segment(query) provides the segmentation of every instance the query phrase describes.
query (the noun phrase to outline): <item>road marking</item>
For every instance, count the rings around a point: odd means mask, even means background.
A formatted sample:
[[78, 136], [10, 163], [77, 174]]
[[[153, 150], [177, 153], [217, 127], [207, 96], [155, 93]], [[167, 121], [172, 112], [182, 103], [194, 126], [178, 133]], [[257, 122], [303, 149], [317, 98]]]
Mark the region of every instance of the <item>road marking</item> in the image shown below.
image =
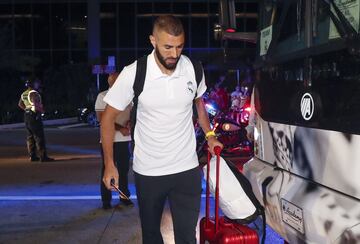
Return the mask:
[[[35, 200], [47, 200], [45, 201], [52, 200], [97, 200], [101, 199], [101, 196], [97, 195], [89, 196], [82, 196], [78, 195], [80, 196], [0, 196], [0, 201], [25, 201], [30, 200], [28, 201]], [[138, 198], [134, 195], [132, 195], [131, 194], [130, 199], [135, 200]], [[204, 198], [205, 198], [205, 194], [202, 194], [201, 197]]]
[[[10, 201], [15, 200], [13, 201], [20, 200], [94, 200], [101, 199], [101, 196], [97, 195], [93, 196], [82, 196], [78, 195], [80, 196], [2, 196], [1, 195], [0, 200], [5, 201]], [[136, 197], [134, 196], [129, 197], [132, 199], [136, 199]]]
[[63, 126], [58, 126], [59, 129], [65, 129], [79, 127], [85, 126], [89, 126], [89, 124], [85, 123], [78, 123], [76, 124], [65, 125]]

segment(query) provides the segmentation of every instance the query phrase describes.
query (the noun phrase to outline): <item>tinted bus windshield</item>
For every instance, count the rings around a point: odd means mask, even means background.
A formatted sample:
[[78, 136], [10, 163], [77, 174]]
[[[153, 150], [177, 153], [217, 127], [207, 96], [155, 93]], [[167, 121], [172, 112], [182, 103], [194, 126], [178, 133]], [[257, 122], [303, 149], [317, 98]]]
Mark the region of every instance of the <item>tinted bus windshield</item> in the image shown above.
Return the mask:
[[[259, 54], [260, 65], [258, 70], [260, 75], [257, 82], [258, 98], [257, 110], [262, 117], [268, 121], [339, 131], [352, 134], [360, 134], [360, 55], [349, 52], [352, 44], [346, 39], [342, 38], [331, 17], [330, 11], [337, 16], [334, 10], [327, 2], [319, 0], [311, 11], [312, 17], [307, 21], [305, 11], [305, 4], [297, 4], [298, 1], [281, 1], [263, 6], [260, 37]], [[358, 32], [359, 26], [359, 1], [355, 0], [335, 1], [337, 6], [351, 26]], [[309, 91], [314, 99], [315, 113], [310, 122], [305, 120], [300, 116], [302, 95]]]

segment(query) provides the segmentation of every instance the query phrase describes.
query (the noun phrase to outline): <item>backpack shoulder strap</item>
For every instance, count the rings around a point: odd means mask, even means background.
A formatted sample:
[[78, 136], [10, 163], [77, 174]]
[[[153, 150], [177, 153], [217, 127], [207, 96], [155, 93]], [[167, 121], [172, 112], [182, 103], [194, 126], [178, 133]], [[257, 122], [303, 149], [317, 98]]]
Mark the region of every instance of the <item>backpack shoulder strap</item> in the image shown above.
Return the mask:
[[203, 67], [200, 61], [190, 58], [189, 58], [193, 66], [195, 75], [196, 83], [196, 87], [195, 94], [193, 102], [193, 114], [196, 119], [198, 117], [197, 110], [195, 104], [195, 100], [197, 96], [197, 90], [201, 81], [203, 77]]
[[134, 131], [136, 122], [137, 110], [138, 102], [138, 98], [142, 91], [143, 91], [146, 75], [147, 59], [147, 55], [145, 55], [137, 60], [136, 74], [133, 86], [134, 96], [133, 101], [133, 105], [130, 116], [131, 128], [131, 135], [133, 142], [133, 146], [135, 145], [134, 136]]
[[147, 56], [145, 55], [137, 60], [137, 64], [136, 71], [135, 80], [133, 85], [134, 95], [134, 99], [132, 100], [137, 100], [143, 89], [146, 75], [147, 60]]
[[[194, 60], [196, 59], [189, 58], [192, 63], [193, 67], [194, 67], [195, 77], [197, 85], [197, 89], [203, 77], [203, 67], [200, 61], [198, 60]], [[197, 91], [195, 94], [195, 99], [197, 96]]]

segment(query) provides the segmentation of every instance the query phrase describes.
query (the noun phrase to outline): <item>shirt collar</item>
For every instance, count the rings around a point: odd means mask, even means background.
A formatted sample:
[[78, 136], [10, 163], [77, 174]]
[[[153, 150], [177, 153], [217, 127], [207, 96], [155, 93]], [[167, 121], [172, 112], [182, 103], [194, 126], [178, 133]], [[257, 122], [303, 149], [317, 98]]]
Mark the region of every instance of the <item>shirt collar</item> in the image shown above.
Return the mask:
[[[148, 61], [148, 68], [146, 68], [150, 71], [148, 74], [150, 77], [154, 79], [164, 77], [168, 77], [169, 75], [163, 73], [156, 62], [155, 57], [155, 50], [153, 50], [149, 56]], [[182, 75], [182, 66], [183, 60], [182, 62], [182, 57], [180, 57], [175, 70], [170, 76], [176, 78], [177, 78]]]

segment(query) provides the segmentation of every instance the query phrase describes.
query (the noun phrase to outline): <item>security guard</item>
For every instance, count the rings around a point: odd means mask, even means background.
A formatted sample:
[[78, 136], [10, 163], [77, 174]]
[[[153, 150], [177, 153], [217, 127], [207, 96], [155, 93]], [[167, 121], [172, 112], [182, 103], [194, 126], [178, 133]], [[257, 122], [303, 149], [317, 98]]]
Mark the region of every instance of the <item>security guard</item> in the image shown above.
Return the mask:
[[20, 108], [24, 110], [24, 118], [25, 124], [27, 131], [27, 146], [30, 157], [30, 161], [39, 161], [43, 162], [54, 161], [54, 159], [47, 156], [46, 150], [44, 133], [42, 120], [41, 115], [44, 111], [41, 99], [41, 95], [38, 91], [40, 87], [40, 80], [35, 79], [32, 81], [27, 81], [26, 83], [27, 89], [21, 95], [18, 105]]

